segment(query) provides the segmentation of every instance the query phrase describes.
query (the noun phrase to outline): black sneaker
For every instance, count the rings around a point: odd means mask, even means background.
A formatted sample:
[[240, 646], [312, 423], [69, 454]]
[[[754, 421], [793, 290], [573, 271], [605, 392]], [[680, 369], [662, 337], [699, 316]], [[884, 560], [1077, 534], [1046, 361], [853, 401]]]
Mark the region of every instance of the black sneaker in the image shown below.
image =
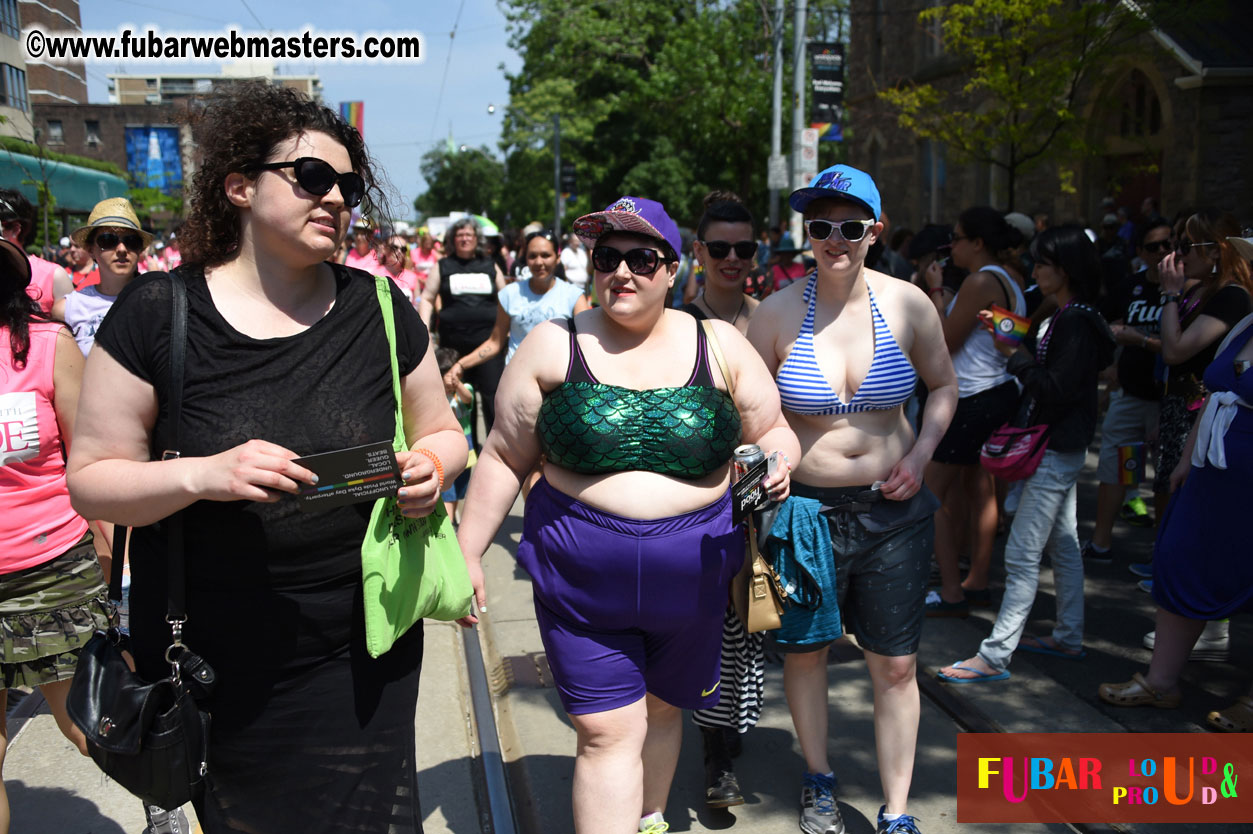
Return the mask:
[[1121, 519], [1132, 526], [1143, 527], [1150, 527], [1154, 524], [1153, 517], [1149, 512], [1146, 504], [1142, 498], [1136, 496], [1123, 504], [1119, 513]]
[[1103, 551], [1097, 550], [1094, 544], [1089, 540], [1083, 546], [1081, 553], [1084, 564], [1085, 563], [1105, 565], [1112, 563], [1114, 556], [1112, 548], [1107, 549]]
[[143, 834], [191, 834], [192, 830], [183, 810], [179, 808], [169, 811], [156, 806], [145, 805], [145, 813], [148, 824]]

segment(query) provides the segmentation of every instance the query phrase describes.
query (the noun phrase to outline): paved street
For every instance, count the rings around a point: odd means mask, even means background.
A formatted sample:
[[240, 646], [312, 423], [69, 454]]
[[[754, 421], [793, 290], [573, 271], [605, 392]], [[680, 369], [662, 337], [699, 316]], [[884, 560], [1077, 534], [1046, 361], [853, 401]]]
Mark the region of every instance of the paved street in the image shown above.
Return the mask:
[[[1203, 731], [1206, 711], [1226, 705], [1248, 685], [1248, 669], [1253, 668], [1253, 634], [1246, 619], [1233, 621], [1231, 662], [1190, 664], [1185, 674], [1185, 703], [1179, 710], [1118, 710], [1098, 702], [1095, 687], [1104, 680], [1125, 680], [1148, 661], [1139, 640], [1152, 626], [1153, 605], [1126, 570], [1126, 563], [1146, 559], [1152, 544], [1151, 531], [1116, 527], [1119, 553], [1113, 564], [1089, 569], [1087, 584], [1087, 658], [1081, 661], [1020, 654], [1014, 658], [1011, 681], [960, 687], [926, 682], [926, 689], [941, 692], [966, 715], [1004, 731]], [[490, 611], [481, 628], [489, 678], [497, 694], [497, 718], [520, 831], [571, 831], [570, 790], [575, 736], [552, 688], [533, 615], [528, 578], [511, 558], [521, 529], [521, 502], [517, 503], [485, 560]], [[5, 768], [15, 834], [140, 834], [143, 824], [139, 803], [103, 777], [61, 737], [45, 707], [27, 721], [15, 716], [10, 725], [13, 740]], [[427, 624], [427, 645], [418, 715], [418, 763], [424, 821], [428, 834], [483, 834], [482, 793], [459, 627], [449, 624]], [[727, 812], [703, 808], [700, 743], [690, 723], [667, 814], [673, 832], [707, 832], [736, 828], [756, 834], [790, 834], [796, 830], [797, 798], [803, 764], [782, 693], [781, 666], [771, 663], [767, 670], [767, 703], [760, 726], [748, 734], [737, 767], [748, 803]], [[874, 757], [870, 684], [854, 646], [830, 665], [832, 761], [841, 782], [841, 806], [850, 834], [869, 834], [881, 799]], [[1065, 826], [958, 825], [955, 816], [954, 739], [963, 726], [925, 695], [911, 809], [926, 833], [1065, 830]], [[976, 609], [971, 619], [928, 620], [920, 663], [931, 670], [970, 655], [990, 629], [996, 609]], [[1052, 624], [1052, 583], [1046, 568], [1029, 630], [1044, 631]], [[1222, 826], [1126, 826], [1137, 834], [1225, 833]], [[1080, 493], [1081, 528], [1088, 528], [1095, 496], [1091, 462]]]

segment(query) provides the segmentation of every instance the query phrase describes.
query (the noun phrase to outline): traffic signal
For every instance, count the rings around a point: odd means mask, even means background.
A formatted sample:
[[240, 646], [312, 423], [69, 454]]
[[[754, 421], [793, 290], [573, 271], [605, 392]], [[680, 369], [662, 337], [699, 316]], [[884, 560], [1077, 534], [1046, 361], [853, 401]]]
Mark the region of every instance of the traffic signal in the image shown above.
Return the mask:
[[576, 192], [576, 168], [574, 163], [563, 161], [561, 167], [561, 175], [560, 179], [562, 193], [568, 196], [573, 196]]

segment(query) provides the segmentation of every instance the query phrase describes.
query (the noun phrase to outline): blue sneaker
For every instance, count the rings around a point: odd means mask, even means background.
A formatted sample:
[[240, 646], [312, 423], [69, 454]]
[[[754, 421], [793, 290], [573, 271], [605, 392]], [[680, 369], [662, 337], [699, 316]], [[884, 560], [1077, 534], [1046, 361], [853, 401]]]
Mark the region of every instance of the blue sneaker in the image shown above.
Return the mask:
[[876, 834], [921, 834], [920, 830], [917, 825], [915, 817], [907, 814], [903, 814], [892, 821], [885, 821], [884, 816], [886, 805], [880, 807], [878, 815]]
[[1152, 578], [1139, 581], [1136, 586], [1142, 591], [1151, 595], [1153, 586], [1153, 580]]
[[1153, 577], [1153, 563], [1151, 562], [1136, 562], [1128, 565], [1128, 570], [1134, 575], [1143, 579], [1148, 579]]
[[835, 794], [836, 781], [834, 777], [826, 774], [806, 773], [804, 777], [801, 800], [800, 829], [808, 834], [845, 834], [845, 825], [838, 809]]

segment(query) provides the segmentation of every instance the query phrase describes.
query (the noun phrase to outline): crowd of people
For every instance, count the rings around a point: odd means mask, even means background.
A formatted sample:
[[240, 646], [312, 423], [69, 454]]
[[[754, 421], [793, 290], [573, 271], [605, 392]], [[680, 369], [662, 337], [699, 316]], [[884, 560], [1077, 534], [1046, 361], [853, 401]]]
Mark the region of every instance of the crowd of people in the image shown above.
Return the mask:
[[[399, 395], [408, 450], [397, 453], [400, 512], [415, 518], [448, 507], [475, 594], [467, 627], [488, 609], [481, 561], [520, 492], [526, 504], [517, 560], [532, 579], [535, 615], [558, 694], [577, 736], [572, 799], [576, 832], [663, 832], [686, 709], [700, 728], [709, 808], [745, 802], [731, 758], [760, 715], [767, 640], [782, 654], [784, 689], [801, 754], [799, 827], [808, 834], [844, 834], [830, 749], [827, 656], [834, 641], [855, 635], [873, 686], [880, 834], [918, 834], [908, 806], [920, 716], [916, 658], [927, 617], [962, 617], [997, 602], [994, 626], [973, 654], [940, 669], [940, 681], [971, 686], [1007, 680], [1015, 651], [1084, 657], [1084, 565], [1114, 560], [1117, 521], [1159, 527], [1153, 562], [1129, 565], [1159, 606], [1148, 672], [1099, 688], [1111, 706], [1178, 707], [1184, 662], [1227, 655], [1225, 619], [1253, 607], [1253, 572], [1232, 559], [1242, 488], [1253, 464], [1252, 240], [1227, 213], [1187, 209], [1168, 222], [1147, 203], [1137, 224], [1110, 210], [1097, 231], [973, 205], [945, 224], [891, 233], [876, 182], [863, 170], [836, 164], [788, 199], [803, 219], [804, 241], [759, 226], [734, 193], [710, 192], [689, 236], [660, 202], [629, 194], [575, 221], [566, 239], [539, 225], [491, 236], [471, 216], [454, 221], [439, 242], [423, 228], [410, 238], [361, 219], [385, 203], [363, 139], [334, 113], [286, 89], [244, 83], [219, 92], [195, 118], [204, 156], [188, 192], [187, 218], [176, 232], [158, 241], [124, 198], [104, 199], [47, 260], [28, 254], [34, 210], [16, 190], [0, 189], [0, 442], [1, 707], [10, 687], [41, 688], [61, 731], [82, 751], [86, 740], [66, 715], [65, 698], [82, 645], [115, 616], [103, 579], [114, 558], [129, 562], [129, 625], [137, 672], [151, 680], [168, 674], [167, 551], [172, 517], [184, 527], [188, 619], [181, 638], [212, 663], [220, 683], [202, 704], [213, 714], [209, 787], [194, 803], [205, 832], [422, 830], [413, 753], [424, 634], [418, 623], [377, 659], [365, 653], [360, 550], [370, 513], [353, 504], [302, 507], [296, 496], [318, 480], [297, 458], [391, 438]], [[728, 597], [745, 560], [745, 532], [732, 515], [733, 457], [748, 443], [772, 461], [762, 485], [775, 508], [761, 539], [785, 602], [777, 631], [750, 633]], [[1099, 432], [1099, 491], [1091, 540], [1079, 542], [1077, 481]], [[1010, 470], [990, 466], [989, 438], [1009, 427], [1047, 441]], [[1047, 553], [1057, 591], [1053, 631], [1024, 634]], [[172, 388], [174, 314], [171, 269], [186, 288], [186, 358], [179, 392]], [[1253, 731], [1253, 694], [1208, 717], [1215, 730]], [[184, 829], [181, 810], [144, 806], [152, 834]], [[998, 532], [1006, 532], [1004, 593], [994, 599], [992, 560]], [[128, 552], [112, 552], [114, 525], [132, 528]], [[1152, 460], [1151, 507], [1139, 496], [1144, 460]], [[394, 353], [378, 305], [395, 318]], [[180, 426], [171, 425], [171, 398], [183, 400]], [[8, 830], [8, 807], [0, 787], [0, 834]]]

